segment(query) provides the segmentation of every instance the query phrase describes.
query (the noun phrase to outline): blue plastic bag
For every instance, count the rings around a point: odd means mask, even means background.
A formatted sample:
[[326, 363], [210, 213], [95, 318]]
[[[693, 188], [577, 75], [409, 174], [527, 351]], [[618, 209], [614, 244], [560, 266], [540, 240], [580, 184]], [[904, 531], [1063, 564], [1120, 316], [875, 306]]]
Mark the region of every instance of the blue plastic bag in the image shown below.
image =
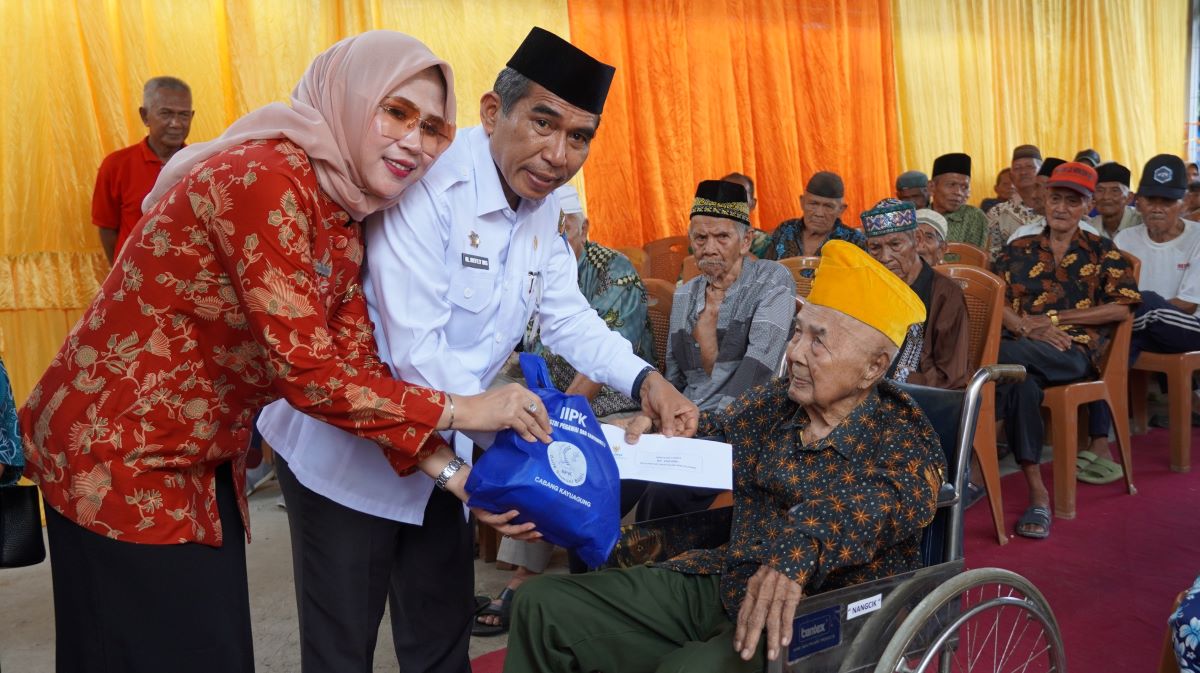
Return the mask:
[[550, 444], [527, 442], [512, 430], [502, 431], [472, 469], [466, 484], [470, 506], [494, 512], [519, 511], [518, 523], [534, 521], [546, 541], [574, 550], [589, 566], [598, 567], [607, 560], [619, 536], [619, 504], [620, 478], [613, 456], [586, 398], [563, 393], [553, 387], [546, 363], [540, 356], [521, 353], [520, 364], [529, 387], [545, 404], [552, 428]]

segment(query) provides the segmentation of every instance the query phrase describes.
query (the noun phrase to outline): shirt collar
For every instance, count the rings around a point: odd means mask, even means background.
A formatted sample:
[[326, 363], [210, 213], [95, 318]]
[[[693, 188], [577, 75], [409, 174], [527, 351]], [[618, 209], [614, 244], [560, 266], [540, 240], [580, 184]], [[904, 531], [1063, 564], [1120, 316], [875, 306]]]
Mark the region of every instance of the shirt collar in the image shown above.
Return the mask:
[[152, 163], [161, 166], [165, 163], [162, 160], [153, 150], [150, 146], [148, 140], [149, 140], [147, 135], [139, 145], [141, 149], [142, 158], [148, 163]]
[[[468, 129], [476, 188], [476, 216], [480, 217], [490, 213], [511, 210], [505, 195], [498, 168], [490, 152], [490, 139], [481, 125]], [[532, 210], [540, 206], [546, 199], [535, 200], [521, 199], [517, 210], [527, 209]]]
[[868, 394], [863, 401], [824, 438], [812, 444], [806, 445], [799, 442], [802, 431], [810, 424], [810, 419], [803, 407], [798, 405], [794, 414], [782, 423], [781, 428], [785, 430], [791, 429], [796, 430], [794, 438], [794, 449], [806, 451], [817, 451], [827, 447], [833, 449], [846, 458], [850, 459], [863, 428], [872, 428], [886, 421], [875, 418], [879, 403], [879, 392], [876, 386]]
[[919, 260], [922, 268], [917, 277], [912, 283], [911, 288], [918, 296], [924, 305], [928, 314], [932, 298], [933, 270], [924, 260]]

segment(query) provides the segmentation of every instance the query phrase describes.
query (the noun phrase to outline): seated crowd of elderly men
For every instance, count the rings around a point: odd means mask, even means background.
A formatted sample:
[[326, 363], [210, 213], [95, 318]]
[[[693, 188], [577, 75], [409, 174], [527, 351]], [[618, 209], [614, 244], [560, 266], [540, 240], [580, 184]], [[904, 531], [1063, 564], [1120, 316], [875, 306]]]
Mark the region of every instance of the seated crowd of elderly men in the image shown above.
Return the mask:
[[[1049, 495], [1038, 468], [1044, 433], [1039, 409], [1045, 387], [1094, 378], [1114, 323], [1135, 314], [1130, 363], [1143, 351], [1174, 353], [1200, 349], [1200, 279], [1192, 262], [1200, 255], [1200, 225], [1184, 217], [1193, 176], [1178, 156], [1158, 155], [1144, 165], [1134, 201], [1130, 169], [1085, 150], [1071, 162], [1043, 157], [1035, 146], [1016, 147], [1009, 170], [1013, 195], [983, 211], [968, 204], [972, 159], [961, 153], [937, 158], [930, 178], [914, 170], [898, 176], [895, 193], [861, 214], [859, 229], [843, 224], [844, 182], [832, 171], [813, 174], [800, 200], [803, 217], [782, 222], [771, 235], [749, 226], [754, 199], [752, 180], [738, 173], [699, 183], [687, 232], [700, 275], [677, 286], [670, 318], [665, 377], [701, 409], [700, 434], [722, 438], [734, 446], [734, 516], [730, 542], [716, 550], [693, 551], [655, 566], [538, 579], [514, 595], [514, 589], [545, 567], [548, 547], [533, 562], [512, 543], [504, 546], [519, 569], [503, 596], [482, 613], [478, 625], [513, 629], [505, 670], [753, 670], [763, 651], [773, 660], [788, 643], [791, 617], [799, 597], [915, 568], [920, 530], [932, 519], [943, 460], [926, 418], [890, 381], [962, 390], [970, 377], [967, 307], [961, 286], [932, 268], [943, 263], [949, 242], [969, 243], [985, 251], [991, 268], [1006, 284], [1000, 362], [1026, 366], [1027, 379], [997, 388], [996, 419], [1027, 483], [1029, 504], [1015, 531], [1022, 536], [1045, 539], [1050, 531]], [[574, 194], [564, 194], [564, 234], [579, 259], [581, 289], [604, 319], [643, 352], [651, 348], [645, 289], [625, 256], [586, 240], [587, 221]], [[1109, 447], [1110, 412], [1103, 404], [1089, 405], [1090, 448], [1079, 453], [1077, 478], [1088, 483], [1110, 483], [1124, 476]], [[706, 509], [714, 491], [643, 485], [622, 497], [626, 512], [640, 498], [639, 519]], [[600, 418], [626, 425], [631, 441], [651, 426], [629, 400], [601, 402], [603, 391], [561, 363], [558, 386], [590, 396]], [[821, 256], [811, 292], [797, 313], [793, 276], [775, 260], [796, 256]], [[1141, 260], [1140, 281], [1124, 252]], [[972, 484], [968, 503], [982, 498], [982, 489]], [[774, 377], [781, 360], [787, 364], [784, 378]]]

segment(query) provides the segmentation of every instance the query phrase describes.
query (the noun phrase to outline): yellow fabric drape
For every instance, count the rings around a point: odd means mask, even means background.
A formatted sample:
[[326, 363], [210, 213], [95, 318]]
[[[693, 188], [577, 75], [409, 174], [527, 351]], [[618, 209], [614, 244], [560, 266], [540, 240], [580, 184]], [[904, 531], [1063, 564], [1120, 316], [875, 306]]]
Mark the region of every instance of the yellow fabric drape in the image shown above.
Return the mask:
[[138, 116], [143, 81], [162, 73], [181, 77], [191, 85], [196, 113], [189, 141], [210, 140], [241, 114], [272, 101], [285, 100], [312, 57], [342, 37], [375, 28], [397, 29], [421, 39], [454, 67], [460, 127], [478, 124], [478, 99], [534, 23], [562, 35], [569, 35], [567, 0], [527, 0], [487, 3], [470, 0], [58, 0], [52, 2], [0, 1], [0, 51], [6, 59], [0, 78], [7, 95], [0, 107], [0, 353], [10, 373], [18, 401], [23, 399], [58, 349], [70, 326], [93, 296], [107, 268], [90, 215], [90, 199], [98, 166], [107, 153], [141, 139], [145, 131]]
[[835, 170], [845, 178], [848, 207], [844, 220], [856, 227], [859, 212], [890, 193], [897, 153], [889, 0], [701, 0], [657, 2], [638, 0], [570, 0], [572, 38], [576, 45], [618, 68], [599, 131], [584, 171], [591, 196], [588, 211], [593, 239], [614, 246], [639, 245], [657, 238], [685, 233], [694, 189], [700, 180], [718, 178], [732, 171], [744, 172], [756, 180], [758, 207], [752, 219], [757, 226], [772, 231], [783, 219], [800, 216], [798, 199], [809, 176], [820, 170]]
[[1186, 0], [913, 0], [893, 0], [895, 60], [902, 168], [929, 171], [936, 155], [963, 150], [974, 157], [972, 203], [992, 195], [995, 174], [1010, 163], [1012, 147], [1025, 143], [1036, 143], [1044, 155], [1072, 159], [1080, 149], [1095, 148], [1104, 160], [1116, 160], [1132, 169], [1135, 182], [1145, 161], [1157, 153], [1181, 153], [1186, 131], [1186, 77], [1189, 13]]

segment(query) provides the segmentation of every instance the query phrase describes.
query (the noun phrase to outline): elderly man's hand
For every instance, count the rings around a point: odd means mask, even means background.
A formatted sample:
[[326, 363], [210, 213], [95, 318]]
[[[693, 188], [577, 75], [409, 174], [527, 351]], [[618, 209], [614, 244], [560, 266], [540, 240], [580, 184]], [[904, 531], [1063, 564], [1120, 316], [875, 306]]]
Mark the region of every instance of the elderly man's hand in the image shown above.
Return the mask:
[[1028, 337], [1048, 343], [1061, 351], [1065, 351], [1071, 347], [1073, 342], [1068, 334], [1053, 324], [1050, 318], [1046, 316], [1027, 316], [1023, 319], [1022, 324]]
[[698, 426], [699, 411], [696, 405], [685, 397], [658, 372], [651, 372], [642, 383], [641, 396], [644, 414], [659, 422], [662, 433], [668, 437], [678, 435], [690, 437], [694, 435]]
[[772, 661], [778, 657], [781, 650], [789, 644], [792, 633], [792, 622], [798, 604], [803, 596], [803, 589], [801, 585], [764, 564], [749, 580], [746, 595], [742, 603], [738, 616], [733, 646], [743, 660], [750, 661], [757, 647], [758, 641], [765, 626], [767, 633], [766, 647], [768, 659]]

